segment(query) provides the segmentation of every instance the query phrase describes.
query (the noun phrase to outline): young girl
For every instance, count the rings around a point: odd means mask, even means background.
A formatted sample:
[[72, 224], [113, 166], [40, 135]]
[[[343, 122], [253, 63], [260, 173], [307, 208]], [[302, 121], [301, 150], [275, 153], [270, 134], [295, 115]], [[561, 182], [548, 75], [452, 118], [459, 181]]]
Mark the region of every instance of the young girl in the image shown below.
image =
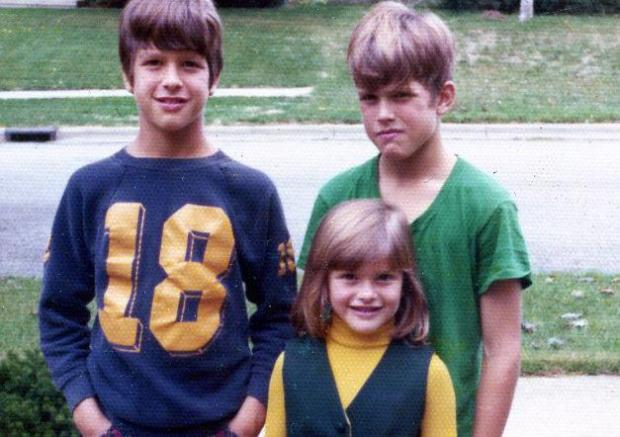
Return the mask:
[[354, 436], [456, 436], [456, 417], [454, 392], [447, 368], [425, 343], [428, 332], [428, 315], [426, 301], [415, 273], [407, 220], [402, 212], [378, 200], [357, 200], [343, 203], [332, 209], [324, 218], [314, 238], [300, 291], [293, 312], [293, 323], [300, 337], [288, 343], [284, 353], [277, 360], [270, 383], [266, 431], [266, 436], [328, 436], [340, 434]]

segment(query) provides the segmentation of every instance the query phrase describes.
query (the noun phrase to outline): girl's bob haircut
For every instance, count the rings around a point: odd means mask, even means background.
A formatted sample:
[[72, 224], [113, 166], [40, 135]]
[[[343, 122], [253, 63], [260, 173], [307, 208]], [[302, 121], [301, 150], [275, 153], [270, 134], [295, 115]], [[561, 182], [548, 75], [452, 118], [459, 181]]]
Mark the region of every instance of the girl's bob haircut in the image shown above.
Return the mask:
[[119, 54], [123, 71], [129, 82], [133, 84], [133, 64], [138, 50], [154, 46], [161, 50], [186, 50], [199, 53], [206, 59], [209, 70], [209, 87], [211, 87], [219, 77], [223, 66], [222, 41], [222, 27], [220, 18], [214, 5], [210, 0], [131, 0], [122, 11], [119, 27]]
[[449, 29], [443, 21], [433, 13], [419, 14], [400, 3], [388, 1], [378, 3], [361, 19], [352, 33], [348, 48], [347, 61], [356, 86], [365, 90], [373, 91], [385, 86], [404, 83], [415, 80], [424, 85], [433, 96], [437, 95], [447, 81], [452, 80], [454, 59], [454, 39]]
[[400, 304], [395, 316], [395, 325], [392, 338], [405, 340], [412, 344], [422, 344], [426, 342], [429, 329], [429, 318], [427, 304], [421, 285], [415, 274], [415, 264], [407, 219], [400, 210], [379, 200], [354, 200], [342, 203], [332, 209], [323, 219], [314, 237], [299, 294], [293, 308], [292, 318], [294, 327], [299, 335], [307, 335], [317, 338], [325, 338], [332, 317], [326, 317], [329, 311], [328, 273], [333, 270], [356, 270], [364, 264], [387, 260], [391, 269], [403, 271], [403, 286]]

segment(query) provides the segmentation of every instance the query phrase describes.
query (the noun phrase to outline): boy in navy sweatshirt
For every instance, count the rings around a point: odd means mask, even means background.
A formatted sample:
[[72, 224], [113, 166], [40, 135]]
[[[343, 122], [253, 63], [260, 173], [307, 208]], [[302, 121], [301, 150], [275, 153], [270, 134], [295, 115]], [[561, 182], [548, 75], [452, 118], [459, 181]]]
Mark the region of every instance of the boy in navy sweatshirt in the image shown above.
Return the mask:
[[[263, 425], [268, 381], [274, 361], [292, 333], [288, 313], [295, 291], [295, 266], [289, 237], [276, 188], [264, 174], [235, 162], [211, 144], [205, 135], [203, 109], [218, 82], [222, 66], [221, 23], [210, 0], [131, 0], [121, 15], [119, 48], [125, 84], [136, 100], [139, 116], [139, 131], [136, 139], [111, 157], [78, 170], [70, 179], [56, 214], [46, 265], [39, 311], [41, 344], [55, 384], [64, 393], [79, 431], [89, 437], [113, 432], [133, 436], [236, 434], [242, 436], [256, 435]], [[248, 321], [245, 298], [258, 305], [255, 313]], [[88, 304], [95, 299], [97, 314], [91, 327]]]

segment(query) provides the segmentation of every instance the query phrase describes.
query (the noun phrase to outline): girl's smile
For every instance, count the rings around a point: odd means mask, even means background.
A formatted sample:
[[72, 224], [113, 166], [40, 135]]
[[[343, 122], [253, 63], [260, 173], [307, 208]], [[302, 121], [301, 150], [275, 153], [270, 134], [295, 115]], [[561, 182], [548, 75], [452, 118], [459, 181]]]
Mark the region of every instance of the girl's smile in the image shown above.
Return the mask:
[[399, 306], [401, 299], [403, 280], [402, 272], [392, 269], [386, 259], [376, 263], [366, 264], [355, 270], [333, 270], [329, 272], [328, 281], [330, 303], [335, 314], [341, 319], [354, 331], [360, 334], [372, 334], [387, 323], [392, 323]]

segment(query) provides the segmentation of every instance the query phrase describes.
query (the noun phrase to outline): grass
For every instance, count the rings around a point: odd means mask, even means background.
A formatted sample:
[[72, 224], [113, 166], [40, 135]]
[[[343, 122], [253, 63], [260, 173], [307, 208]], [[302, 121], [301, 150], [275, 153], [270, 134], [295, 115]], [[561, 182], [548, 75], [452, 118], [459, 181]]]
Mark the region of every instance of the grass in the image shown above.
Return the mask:
[[[620, 374], [620, 283], [619, 277], [597, 274], [586, 275], [562, 273], [551, 275], [535, 275], [533, 287], [524, 292], [524, 319], [536, 325], [535, 333], [523, 333], [523, 374], [573, 373], [586, 374]], [[0, 350], [3, 354], [10, 350], [21, 351], [37, 346], [38, 340], [36, 310], [40, 285], [40, 280], [19, 278], [2, 278], [0, 282], [0, 333]], [[570, 328], [560, 317], [567, 312], [579, 313], [589, 322], [585, 329]], [[549, 345], [548, 340], [555, 337], [562, 340], [565, 344], [557, 349]], [[572, 295], [574, 290], [581, 290], [584, 296], [578, 299]], [[616, 292], [609, 295], [600, 292], [604, 289], [610, 289]]]
[[[575, 275], [566, 273], [559, 273], [551, 275], [538, 275], [532, 288], [524, 293], [523, 319], [535, 325], [534, 333], [523, 333], [522, 339], [523, 351], [523, 372], [527, 374], [568, 373], [581, 373], [592, 374], [607, 373], [620, 374], [620, 278], [598, 274]], [[585, 328], [572, 328], [561, 316], [567, 313], [579, 314], [588, 322]], [[554, 346], [548, 341], [553, 338], [557, 339], [562, 343]], [[612, 294], [606, 294], [603, 290], [611, 290]]]
[[[617, 16], [539, 16], [527, 23], [518, 23], [516, 16], [510, 16], [504, 21], [486, 21], [477, 13], [457, 14], [439, 11], [453, 31], [457, 41], [456, 80], [459, 98], [457, 107], [445, 120], [453, 122], [599, 122], [620, 120], [620, 93], [614, 91], [620, 81], [620, 28]], [[273, 10], [225, 9], [221, 11], [225, 27], [225, 64], [221, 87], [277, 86], [315, 86], [315, 91], [310, 98], [230, 98], [210, 100], [207, 115], [208, 123], [333, 122], [355, 123], [359, 121], [356, 98], [345, 64], [345, 53], [349, 35], [355, 23], [366, 10], [367, 6], [317, 5], [296, 5]], [[116, 31], [118, 11], [101, 9], [60, 10], [0, 9], [0, 52], [4, 61], [0, 64], [0, 90], [114, 88], [122, 87], [116, 52]], [[3, 101], [0, 110], [0, 124], [7, 126], [37, 124], [86, 124], [119, 125], [135, 124], [136, 110], [131, 99]]]

